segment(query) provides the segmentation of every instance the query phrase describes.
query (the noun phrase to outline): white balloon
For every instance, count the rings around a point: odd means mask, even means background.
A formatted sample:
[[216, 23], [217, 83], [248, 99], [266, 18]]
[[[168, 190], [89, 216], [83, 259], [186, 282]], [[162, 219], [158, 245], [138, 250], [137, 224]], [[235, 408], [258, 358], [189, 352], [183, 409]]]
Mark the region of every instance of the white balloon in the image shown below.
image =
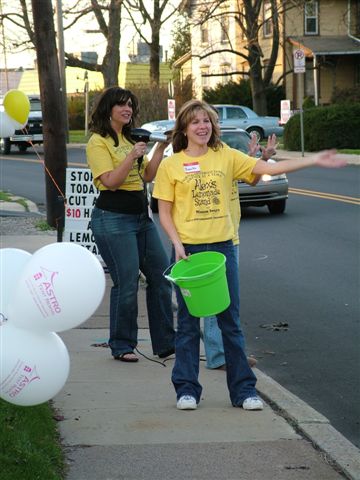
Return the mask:
[[8, 114], [4, 111], [0, 111], [0, 138], [6, 138], [10, 137], [14, 134], [17, 127], [15, 126], [19, 123], [14, 120], [10, 118]]
[[105, 290], [105, 277], [103, 269], [98, 259], [84, 247], [73, 243], [65, 242], [47, 245], [35, 252], [25, 267], [20, 278], [14, 295], [9, 305], [9, 319], [18, 327], [32, 330], [51, 331], [59, 332], [78, 326], [90, 317], [101, 303]]
[[[21, 130], [25, 128], [28, 122], [28, 118], [24, 123], [21, 123], [13, 119], [11, 119], [13, 122], [16, 130]], [[24, 134], [26, 133], [25, 131]]]
[[34, 332], [17, 328], [9, 321], [0, 326], [0, 343], [1, 347], [0, 354], [0, 398], [17, 405], [26, 406], [41, 404], [54, 397], [63, 387], [68, 377], [70, 366], [69, 354], [65, 345], [59, 336], [53, 332]]
[[31, 254], [23, 250], [12, 248], [0, 249], [0, 322], [8, 317], [8, 305], [12, 294], [15, 294], [16, 287], [22, 272], [26, 264], [31, 257]]

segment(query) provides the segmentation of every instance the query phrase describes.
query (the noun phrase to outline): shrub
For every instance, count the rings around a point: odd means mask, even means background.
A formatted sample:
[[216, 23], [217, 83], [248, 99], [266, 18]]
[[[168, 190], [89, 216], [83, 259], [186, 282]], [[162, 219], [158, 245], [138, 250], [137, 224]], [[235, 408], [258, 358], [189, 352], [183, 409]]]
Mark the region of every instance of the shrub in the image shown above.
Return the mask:
[[83, 95], [73, 95], [68, 98], [67, 106], [68, 110], [68, 121], [70, 130], [77, 130], [84, 129], [85, 123], [85, 101]]
[[248, 80], [242, 80], [238, 83], [230, 80], [227, 84], [219, 84], [214, 88], [205, 90], [203, 94], [203, 100], [211, 104], [224, 104], [243, 105], [252, 108], [252, 101], [250, 83]]
[[[356, 149], [360, 148], [360, 138], [357, 134], [360, 130], [360, 102], [354, 104], [334, 105], [326, 107], [316, 107], [308, 110], [303, 114], [304, 124], [304, 147], [306, 151], [317, 151], [329, 148], [346, 149]], [[300, 122], [300, 114], [296, 114], [286, 123], [284, 131], [284, 148], [290, 150], [301, 151]]]
[[282, 85], [278, 86], [271, 84], [266, 90], [266, 95], [268, 115], [280, 117], [280, 105], [281, 100], [285, 99], [285, 90]]
[[305, 110], [316, 107], [315, 106], [315, 103], [313, 98], [311, 97], [305, 97], [303, 101], [303, 109]]
[[360, 103], [360, 89], [358, 86], [356, 87], [344, 89], [335, 88], [331, 99], [332, 103], [340, 104], [349, 103]]

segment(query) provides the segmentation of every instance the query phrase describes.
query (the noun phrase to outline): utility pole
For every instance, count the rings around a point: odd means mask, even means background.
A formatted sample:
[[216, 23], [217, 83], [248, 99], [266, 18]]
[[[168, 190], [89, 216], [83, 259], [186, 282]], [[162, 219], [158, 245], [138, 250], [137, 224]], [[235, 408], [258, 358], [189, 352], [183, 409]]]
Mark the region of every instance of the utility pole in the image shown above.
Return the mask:
[[65, 110], [66, 114], [65, 118], [66, 138], [68, 144], [69, 138], [69, 130], [67, 110], [67, 100], [66, 77], [65, 52], [64, 47], [63, 21], [62, 10], [62, 0], [56, 0], [56, 10], [57, 32], [58, 56], [59, 69], [61, 82], [61, 86], [64, 105]]
[[89, 135], [88, 134], [88, 130], [89, 112], [89, 88], [88, 73], [89, 72], [85, 71], [84, 76], [84, 85], [85, 105], [85, 126], [84, 124], [85, 130], [85, 136]]
[[64, 226], [65, 196], [65, 183], [67, 162], [66, 141], [66, 113], [63, 100], [60, 74], [56, 48], [56, 38], [51, 0], [31, 0], [32, 6], [38, 70], [43, 119], [45, 174], [47, 221], [49, 225], [57, 229], [58, 235], [58, 241], [62, 241], [62, 234]]

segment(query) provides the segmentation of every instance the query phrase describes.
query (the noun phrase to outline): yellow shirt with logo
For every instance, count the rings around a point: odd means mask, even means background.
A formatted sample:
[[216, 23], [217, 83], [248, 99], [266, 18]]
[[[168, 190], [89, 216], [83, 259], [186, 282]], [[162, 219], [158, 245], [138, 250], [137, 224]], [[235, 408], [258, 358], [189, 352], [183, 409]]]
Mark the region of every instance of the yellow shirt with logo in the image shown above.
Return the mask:
[[[92, 172], [95, 186], [100, 190], [109, 190], [101, 182], [99, 178], [102, 174], [113, 170], [122, 163], [133, 148], [133, 146], [122, 134], [118, 134], [119, 144], [116, 148], [114, 145], [114, 141], [110, 136], [104, 137], [98, 134], [94, 133], [90, 138], [86, 148], [87, 160], [89, 167]], [[136, 191], [143, 190], [143, 184], [138, 171], [138, 163], [135, 162], [127, 177], [118, 189], [130, 191]], [[140, 168], [140, 173], [143, 177], [145, 167], [148, 163], [148, 158], [145, 156]]]
[[234, 238], [234, 220], [231, 213], [231, 205], [233, 197], [234, 180], [242, 180], [248, 183], [252, 183], [256, 177], [252, 172], [257, 160], [237, 150], [230, 148], [220, 148], [217, 152], [209, 148], [207, 153], [199, 157], [190, 157], [182, 151], [162, 160], [158, 170], [153, 194], [156, 198], [172, 202], [172, 217], [179, 236], [183, 243], [195, 244], [210, 243], [229, 240]]

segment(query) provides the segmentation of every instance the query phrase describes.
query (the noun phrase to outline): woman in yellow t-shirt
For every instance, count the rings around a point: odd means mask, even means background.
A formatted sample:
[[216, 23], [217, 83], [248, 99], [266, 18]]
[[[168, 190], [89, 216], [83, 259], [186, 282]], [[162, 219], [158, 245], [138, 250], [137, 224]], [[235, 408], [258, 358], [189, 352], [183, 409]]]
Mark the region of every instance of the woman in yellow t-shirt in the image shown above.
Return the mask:
[[[336, 157], [334, 151], [327, 151], [299, 160], [289, 160], [270, 164], [262, 160], [257, 160], [231, 148], [222, 148], [216, 114], [210, 106], [198, 100], [191, 100], [182, 106], [178, 114], [172, 136], [173, 155], [163, 160], [158, 170], [153, 197], [158, 198], [160, 221], [173, 245], [173, 260], [186, 259], [189, 254], [210, 250], [222, 253], [226, 256], [226, 271], [231, 303], [226, 310], [216, 316], [222, 333], [227, 371], [227, 383], [232, 405], [249, 410], [262, 410], [263, 404], [255, 391], [256, 378], [248, 363], [241, 344], [240, 331], [238, 324], [239, 310], [239, 287], [238, 268], [234, 246], [232, 241], [234, 228], [230, 212], [230, 194], [233, 181], [237, 179], [252, 183], [257, 175], [269, 174], [274, 175], [293, 171], [312, 166], [337, 167], [344, 166], [347, 162]], [[175, 345], [176, 355], [172, 376], [177, 398], [177, 408], [183, 410], [196, 409], [201, 397], [202, 387], [198, 381], [199, 369], [200, 319], [191, 316], [186, 306], [178, 287], [175, 286], [178, 304], [178, 319]]]
[[[212, 316], [204, 318], [204, 326], [202, 334], [206, 359], [206, 367], [210, 369], [217, 369], [226, 370], [226, 366], [224, 350], [221, 332], [218, 326], [216, 316]], [[232, 185], [230, 207], [231, 215], [234, 227], [234, 234], [233, 241], [235, 248], [237, 261], [239, 258], [239, 229], [241, 214], [239, 198], [238, 182], [235, 180]], [[277, 141], [276, 135], [272, 135], [268, 137], [268, 141], [266, 147], [261, 148], [258, 143], [255, 133], [249, 141], [248, 150], [249, 156], [258, 157], [258, 153], [261, 149], [261, 159], [266, 161], [276, 153]], [[246, 358], [251, 368], [255, 367], [257, 361], [252, 355]], [[241, 328], [240, 319], [238, 319], [242, 340], [242, 346], [245, 352], [245, 339]], [[260, 181], [260, 176], [257, 176], [253, 185]], [[226, 144], [223, 144], [224, 148], [228, 148]]]
[[131, 137], [131, 131], [138, 113], [138, 100], [132, 92], [118, 87], [111, 87], [104, 91], [98, 101], [92, 114], [90, 125], [92, 133], [86, 149], [88, 164], [92, 172], [95, 186], [99, 189], [100, 193], [92, 213], [91, 226], [98, 249], [109, 270], [113, 283], [110, 299], [110, 332], [109, 345], [114, 359], [126, 362], [135, 362], [139, 360], [134, 351], [137, 345], [138, 327], [137, 323], [138, 307], [137, 299], [139, 270], [146, 276], [146, 299], [151, 340], [154, 355], [164, 358], [174, 353], [174, 335], [172, 301], [172, 289], [161, 273], [167, 268], [169, 261], [154, 223], [149, 217], [144, 182], [152, 181], [162, 158], [166, 143], [159, 144], [150, 163], [145, 155], [146, 146], [144, 142], [134, 142]]

